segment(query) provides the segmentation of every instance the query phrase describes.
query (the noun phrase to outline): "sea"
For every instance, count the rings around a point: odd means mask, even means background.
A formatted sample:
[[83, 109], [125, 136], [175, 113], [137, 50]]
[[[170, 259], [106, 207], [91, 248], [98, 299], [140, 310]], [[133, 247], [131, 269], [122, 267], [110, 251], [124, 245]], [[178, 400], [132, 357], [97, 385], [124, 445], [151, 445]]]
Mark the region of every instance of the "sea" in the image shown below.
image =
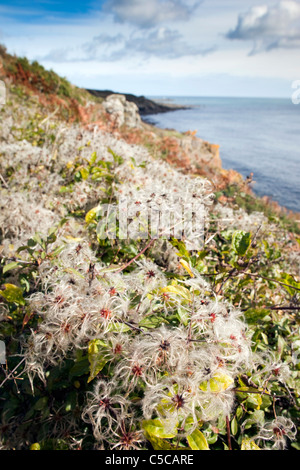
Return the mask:
[[197, 130], [197, 136], [211, 143], [219, 144], [222, 163], [223, 168], [236, 170], [245, 177], [253, 173], [253, 178], [255, 182], [252, 186], [254, 192], [260, 196], [268, 196], [282, 206], [293, 211], [300, 212], [300, 105], [293, 104], [292, 99], [276, 98], [242, 98], [208, 97], [151, 96], [147, 97], [162, 102], [187, 106], [189, 109], [178, 110], [169, 112], [146, 116], [146, 120], [161, 128], [175, 129], [180, 132]]

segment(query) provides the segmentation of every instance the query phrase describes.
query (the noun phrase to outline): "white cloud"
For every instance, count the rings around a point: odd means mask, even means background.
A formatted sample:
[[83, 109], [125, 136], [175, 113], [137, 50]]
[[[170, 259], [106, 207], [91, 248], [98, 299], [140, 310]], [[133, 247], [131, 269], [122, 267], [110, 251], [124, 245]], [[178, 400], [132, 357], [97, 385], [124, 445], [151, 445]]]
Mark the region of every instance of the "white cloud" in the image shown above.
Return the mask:
[[265, 5], [253, 7], [247, 12], [239, 15], [238, 21], [236, 27], [228, 32], [226, 37], [230, 39], [249, 40], [253, 40], [253, 47], [251, 54], [278, 48], [295, 48], [300, 47], [300, 2], [293, 0], [284, 0], [272, 6]]
[[162, 23], [176, 21], [185, 21], [189, 19], [194, 11], [203, 2], [200, 0], [107, 0], [103, 7], [104, 11], [108, 12], [113, 14], [116, 21], [122, 23], [127, 22], [143, 28], [150, 28]]
[[[292, 44], [296, 45], [296, 34], [291, 32], [297, 31], [297, 13], [300, 0], [280, 1], [290, 13], [287, 17], [288, 28], [282, 17], [270, 21], [278, 10], [279, 0], [205, 0], [194, 13], [189, 13], [196, 1], [150, 0], [154, 13], [143, 15], [143, 27], [139, 26], [134, 16], [127, 21], [123, 11], [123, 23], [117, 22], [112, 10], [101, 11], [99, 5], [87, 15], [49, 20], [49, 18], [36, 22], [28, 22], [25, 16], [4, 16], [1, 26], [4, 41], [8, 48], [9, 52], [27, 56], [30, 60], [39, 59], [45, 67], [53, 69], [73, 82], [85, 87], [146, 94], [185, 94], [240, 95], [254, 94], [256, 85], [258, 90], [261, 82], [261, 95], [276, 96], [289, 95], [291, 82], [299, 78], [299, 52]], [[165, 7], [158, 13], [158, 6], [165, 4], [187, 8], [181, 19], [185, 19], [190, 15], [188, 21], [179, 21], [178, 10], [168, 13]], [[235, 26], [234, 31], [243, 37], [238, 41], [225, 39], [225, 33]], [[147, 0], [141, 2], [109, 0], [113, 5], [121, 4], [147, 6]], [[248, 56], [252, 41], [261, 53]], [[246, 12], [242, 17], [240, 27], [237, 21], [242, 5]], [[254, 5], [263, 4], [264, 10], [253, 9]], [[273, 52], [267, 52], [275, 44]], [[172, 15], [168, 22], [167, 15]], [[219, 77], [214, 80], [210, 77]]]
[[90, 41], [76, 47], [63, 48], [51, 50], [46, 56], [40, 57], [36, 57], [40, 60], [48, 60], [54, 62], [71, 62], [90, 61], [113, 62], [135, 57], [148, 62], [152, 57], [167, 59], [178, 59], [182, 57], [195, 56], [204, 56], [217, 50], [215, 46], [205, 47], [202, 45], [191, 45], [187, 43], [183, 37], [178, 31], [161, 26], [147, 31], [136, 31], [127, 36], [120, 34], [114, 36], [107, 34], [101, 34], [95, 37]]
[[136, 32], [130, 35], [124, 42], [123, 47], [117, 50], [113, 51], [110, 55], [106, 56], [106, 60], [113, 61], [121, 59], [128, 56], [138, 56], [147, 60], [153, 57], [172, 59], [177, 59], [181, 57], [188, 56], [205, 55], [214, 51], [214, 47], [192, 46], [186, 43], [182, 36], [178, 31], [161, 26], [160, 28], [152, 29], [147, 33]]

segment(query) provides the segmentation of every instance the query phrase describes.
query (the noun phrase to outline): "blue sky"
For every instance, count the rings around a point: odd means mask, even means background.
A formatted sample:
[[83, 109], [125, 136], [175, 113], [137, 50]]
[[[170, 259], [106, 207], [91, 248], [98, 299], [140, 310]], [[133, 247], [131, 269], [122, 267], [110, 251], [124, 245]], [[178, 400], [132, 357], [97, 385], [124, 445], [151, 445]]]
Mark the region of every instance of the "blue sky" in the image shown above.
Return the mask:
[[148, 95], [241, 96], [253, 96], [290, 97], [292, 93], [292, 82], [300, 79], [300, 0], [141, 0], [45, 1], [0, 0], [0, 42], [6, 45], [9, 52], [25, 56], [32, 60], [39, 60], [45, 67], [53, 69], [79, 86]]

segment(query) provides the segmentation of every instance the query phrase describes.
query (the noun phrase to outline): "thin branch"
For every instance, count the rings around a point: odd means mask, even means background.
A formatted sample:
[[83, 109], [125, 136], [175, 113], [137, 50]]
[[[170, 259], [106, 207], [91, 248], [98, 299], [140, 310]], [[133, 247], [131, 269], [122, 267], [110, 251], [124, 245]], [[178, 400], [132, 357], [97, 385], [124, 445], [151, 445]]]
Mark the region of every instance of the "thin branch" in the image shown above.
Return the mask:
[[47, 116], [40, 122], [40, 126], [41, 125], [45, 123], [50, 119], [54, 117], [57, 112], [59, 111], [59, 107], [57, 107], [53, 113]]
[[4, 179], [1, 173], [0, 174], [0, 178], [3, 184], [7, 189], [8, 187], [8, 185]]
[[226, 424], [227, 436], [228, 446], [229, 450], [232, 450], [231, 440], [230, 425], [229, 417], [227, 415], [226, 417]]
[[269, 392], [263, 391], [256, 390], [258, 391], [252, 390], [243, 390], [236, 388], [234, 388], [231, 390], [237, 393], [248, 394], [254, 394], [265, 395], [271, 398], [276, 398], [274, 399], [282, 398], [286, 398], [286, 395], [273, 395]]
[[7, 376], [0, 385], [0, 389], [4, 384], [14, 373], [19, 366], [24, 362], [26, 358], [24, 357], [19, 363]]
[[217, 296], [221, 291], [226, 282], [232, 277], [236, 270], [236, 268], [233, 268], [229, 273], [227, 277], [228, 278], [225, 278], [222, 282], [220, 287], [216, 293]]
[[243, 271], [240, 272], [251, 277], [259, 277], [263, 279], [271, 282], [275, 282], [281, 285], [291, 288], [295, 290], [300, 291], [300, 288], [298, 288], [282, 282], [278, 280], [265, 277], [260, 274], [252, 273], [250, 273]]
[[[297, 306], [291, 307], [293, 306], [265, 306], [261, 307], [261, 305], [259, 308], [267, 309], [272, 310], [292, 310], [290, 311], [300, 310], [300, 304], [299, 306], [295, 307]], [[249, 308], [245, 308], [241, 310], [243, 311], [247, 311], [248, 309]], [[252, 306], [251, 308], [253, 308]]]
[[115, 272], [118, 273], [122, 271], [128, 267], [130, 265], [146, 251], [153, 243], [153, 242], [157, 240], [156, 238], [152, 238], [143, 249], [132, 259], [118, 270]]
[[267, 307], [262, 307], [264, 308], [274, 310], [300, 310], [300, 306], [295, 307], [294, 305], [294, 307], [288, 306], [265, 306]]
[[138, 331], [147, 336], [151, 336], [153, 338], [152, 334], [149, 332], [147, 332], [140, 328], [136, 326], [129, 322], [123, 321], [121, 322], [130, 328], [135, 331]]

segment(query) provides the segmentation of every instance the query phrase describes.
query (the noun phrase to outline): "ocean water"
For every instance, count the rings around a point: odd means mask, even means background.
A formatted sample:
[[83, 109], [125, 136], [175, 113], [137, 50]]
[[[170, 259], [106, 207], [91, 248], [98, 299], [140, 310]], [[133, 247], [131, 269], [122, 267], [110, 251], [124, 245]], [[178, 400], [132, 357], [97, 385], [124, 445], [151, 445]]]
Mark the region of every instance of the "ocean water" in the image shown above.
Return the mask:
[[191, 106], [191, 109], [180, 110], [159, 114], [147, 116], [147, 120], [162, 128], [176, 129], [181, 132], [189, 130], [197, 130], [197, 136], [212, 143], [219, 144], [223, 168], [236, 170], [245, 177], [253, 171], [255, 184], [252, 186], [255, 193], [261, 196], [266, 195], [288, 209], [300, 212], [300, 105], [294, 105], [290, 99], [256, 98], [238, 98], [180, 97], [176, 96], [164, 97], [153, 96], [149, 99], [165, 100], [182, 105]]

